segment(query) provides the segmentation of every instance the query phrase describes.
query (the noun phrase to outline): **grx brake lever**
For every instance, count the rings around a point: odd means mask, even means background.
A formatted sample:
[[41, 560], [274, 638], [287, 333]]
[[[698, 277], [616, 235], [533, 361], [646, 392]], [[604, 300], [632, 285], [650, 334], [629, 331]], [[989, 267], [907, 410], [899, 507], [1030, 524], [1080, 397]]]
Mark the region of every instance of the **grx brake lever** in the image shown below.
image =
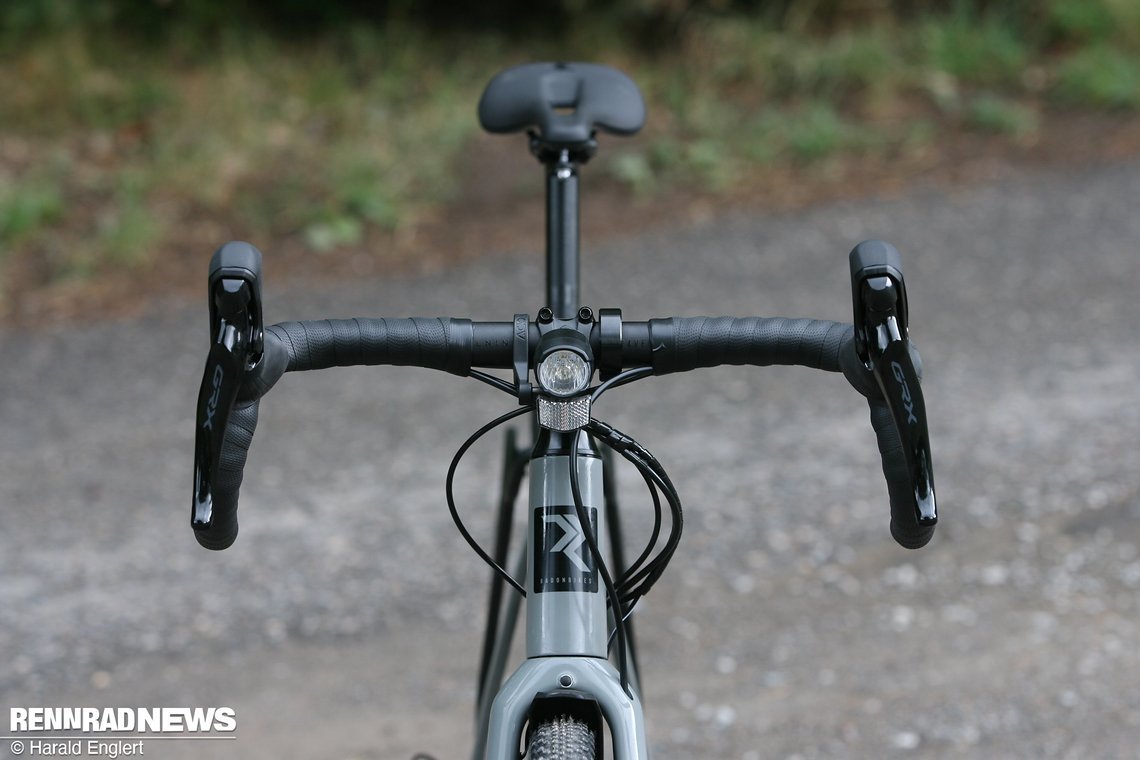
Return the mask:
[[220, 454], [230, 415], [247, 374], [262, 359], [264, 331], [261, 303], [261, 253], [249, 243], [232, 241], [219, 248], [211, 259], [208, 284], [211, 345], [197, 402], [195, 456], [195, 482], [192, 509], [192, 526], [198, 528], [210, 527], [213, 516], [213, 495], [220, 466]]
[[919, 525], [935, 525], [938, 520], [926, 410], [920, 382], [908, 336], [908, 306], [900, 255], [894, 247], [882, 241], [865, 241], [854, 248], [850, 254], [856, 351], [864, 366], [872, 372], [891, 413], [902, 444], [914, 497], [915, 514]]

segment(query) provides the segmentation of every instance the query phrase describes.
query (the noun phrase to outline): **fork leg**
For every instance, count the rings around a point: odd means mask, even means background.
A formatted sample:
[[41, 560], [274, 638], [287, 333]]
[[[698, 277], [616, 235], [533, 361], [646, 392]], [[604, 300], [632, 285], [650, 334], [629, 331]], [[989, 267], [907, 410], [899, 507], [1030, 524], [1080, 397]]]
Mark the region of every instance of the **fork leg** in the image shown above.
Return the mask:
[[513, 760], [518, 757], [521, 735], [532, 704], [537, 694], [557, 693], [566, 682], [597, 700], [611, 735], [615, 760], [649, 760], [642, 707], [635, 690], [631, 696], [621, 690], [618, 673], [611, 663], [600, 658], [584, 657], [543, 657], [526, 660], [504, 685], [493, 703], [484, 760]]

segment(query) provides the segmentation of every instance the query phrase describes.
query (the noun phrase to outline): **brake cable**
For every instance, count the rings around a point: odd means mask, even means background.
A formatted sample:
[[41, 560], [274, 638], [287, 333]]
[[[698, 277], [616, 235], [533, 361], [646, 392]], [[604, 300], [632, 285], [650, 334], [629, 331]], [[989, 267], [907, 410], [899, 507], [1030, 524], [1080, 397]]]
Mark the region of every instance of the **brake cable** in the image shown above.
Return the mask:
[[533, 407], [520, 407], [502, 415], [481, 427], [462, 444], [452, 459], [445, 482], [445, 492], [449, 510], [454, 523], [462, 536], [479, 557], [485, 562], [506, 582], [525, 597], [526, 593], [525, 588], [520, 584], [483, 549], [467, 530], [458, 512], [454, 497], [453, 485], [455, 473], [461, 460], [468, 450], [484, 435], [499, 426], [526, 413], [533, 412]]
[[[644, 550], [616, 582], [607, 567], [595, 537], [588, 532], [584, 534], [587, 546], [597, 564], [610, 607], [613, 612], [614, 629], [609, 638], [611, 645], [616, 635], [618, 647], [618, 669], [623, 690], [629, 691], [626, 624], [635, 606], [663, 574], [679, 543], [683, 520], [679, 495], [661, 464], [644, 446], [606, 423], [593, 419], [583, 428], [588, 435], [619, 454], [637, 468], [652, 496], [654, 507], [654, 528]], [[534, 410], [534, 406], [528, 405], [502, 415], [487, 423], [466, 439], [453, 456], [445, 482], [445, 492], [450, 514], [461, 535], [476, 554], [503, 580], [525, 597], [525, 588], [487, 553], [468, 531], [459, 514], [454, 495], [454, 479], [459, 463], [472, 446], [487, 433], [503, 424]], [[619, 373], [594, 388], [590, 397], [591, 404], [608, 390], [650, 376], [654, 371], [649, 367], [637, 367]], [[584, 520], [585, 509], [577, 471], [578, 439], [575, 435], [570, 448], [570, 486], [579, 520]], [[661, 494], [665, 497], [671, 511], [671, 524], [666, 542], [656, 556], [651, 556], [660, 538], [662, 516]], [[483, 372], [471, 371], [471, 377], [516, 396], [517, 390], [506, 381]]]

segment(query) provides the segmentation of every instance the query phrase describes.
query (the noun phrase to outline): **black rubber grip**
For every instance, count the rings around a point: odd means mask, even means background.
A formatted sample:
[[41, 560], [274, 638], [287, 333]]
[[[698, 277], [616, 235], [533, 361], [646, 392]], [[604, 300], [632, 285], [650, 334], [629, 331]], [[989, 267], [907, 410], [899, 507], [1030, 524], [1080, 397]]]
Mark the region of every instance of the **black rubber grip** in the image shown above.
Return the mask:
[[281, 341], [289, 357], [286, 371], [305, 371], [339, 366], [382, 365], [413, 366], [437, 369], [461, 376], [469, 374], [472, 365], [473, 333], [471, 320], [434, 318], [404, 318], [400, 319], [355, 319], [285, 322], [270, 326], [267, 330]]
[[[795, 365], [835, 372], [841, 371], [841, 349], [851, 341], [852, 325], [823, 320], [746, 317], [688, 317], [649, 320], [648, 333], [644, 338], [650, 351], [646, 358], [657, 374], [665, 374], [721, 365], [750, 365], [754, 366]], [[629, 334], [630, 341], [636, 340], [637, 335]]]
[[887, 483], [891, 514], [890, 531], [893, 538], [903, 547], [909, 549], [918, 549], [926, 545], [932, 538], [935, 525], [920, 525], [914, 506], [914, 496], [901, 441], [888, 405], [883, 399], [868, 399], [872, 426], [875, 431], [882, 460], [882, 469]]
[[220, 463], [213, 490], [212, 517], [208, 527], [195, 527], [194, 532], [198, 543], [205, 548], [213, 550], [223, 550], [232, 545], [238, 534], [237, 510], [239, 493], [248, 452], [257, 423], [259, 402], [255, 400], [236, 404], [231, 413], [226, 429], [220, 454]]

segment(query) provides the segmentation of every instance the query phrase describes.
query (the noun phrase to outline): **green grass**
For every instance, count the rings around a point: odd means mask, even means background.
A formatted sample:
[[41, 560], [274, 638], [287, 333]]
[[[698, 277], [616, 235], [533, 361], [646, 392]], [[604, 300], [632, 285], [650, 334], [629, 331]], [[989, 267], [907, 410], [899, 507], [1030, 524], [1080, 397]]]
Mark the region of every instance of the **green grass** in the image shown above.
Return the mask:
[[147, 261], [150, 247], [155, 244], [162, 232], [161, 223], [147, 207], [144, 197], [146, 177], [130, 172], [119, 175], [113, 195], [113, 203], [97, 218], [98, 244], [109, 264], [128, 267]]
[[1005, 135], [1020, 139], [1030, 138], [1038, 132], [1040, 125], [1039, 114], [1032, 106], [988, 93], [981, 93], [970, 102], [967, 112], [967, 124], [982, 131]]
[[767, 109], [759, 112], [749, 125], [744, 137], [744, 146], [749, 157], [763, 164], [778, 164], [790, 161], [801, 164], [812, 163], [826, 158], [839, 152], [869, 147], [874, 143], [870, 133], [859, 125], [844, 118], [826, 101], [816, 101], [799, 108]]
[[1019, 30], [993, 16], [978, 17], [970, 13], [959, 11], [943, 18], [930, 18], [920, 24], [913, 41], [918, 44], [917, 58], [925, 67], [946, 73], [962, 81], [985, 86], [1015, 87], [1030, 58], [1029, 44], [1019, 35]]
[[454, 168], [477, 128], [474, 105], [489, 75], [512, 63], [545, 58], [595, 59], [626, 69], [640, 85], [650, 108], [645, 136], [635, 144], [607, 141], [600, 168], [641, 197], [679, 186], [723, 194], [765, 167], [804, 167], [854, 153], [887, 156], [935, 141], [947, 126], [1024, 140], [1038, 133], [1050, 107], [1140, 109], [1140, 3], [1135, 0], [1045, 0], [1038, 12], [1021, 18], [991, 2], [989, 14], [960, 1], [948, 13], [919, 15], [904, 22], [884, 15], [825, 34], [802, 25], [777, 30], [768, 18], [697, 13], [664, 55], [632, 49], [616, 26], [582, 20], [559, 39], [512, 42], [487, 31], [441, 37], [407, 24], [382, 29], [355, 26], [292, 42], [250, 32], [219, 37], [208, 46], [192, 34], [171, 33], [165, 45], [150, 47], [70, 25], [30, 43], [0, 49], [0, 260], [43, 260], [47, 279], [85, 277], [121, 267], [143, 267], [171, 249], [205, 218], [224, 232], [266, 242], [289, 241], [321, 254], [364, 244], [380, 234], [413, 226], [455, 197]]
[[1133, 109], [1140, 105], [1140, 56], [1106, 44], [1096, 44], [1088, 48], [1077, 51], [1063, 60], [1057, 70], [1057, 82], [1055, 93], [1058, 99], [1070, 104]]
[[0, 259], [15, 246], [26, 240], [34, 240], [44, 230], [62, 221], [65, 208], [64, 186], [70, 163], [65, 153], [55, 151], [46, 156], [41, 164], [13, 174], [0, 173]]
[[48, 242], [69, 252], [42, 270], [62, 278], [84, 277], [113, 268], [142, 265], [161, 254], [193, 215], [209, 216], [246, 236], [270, 239], [293, 237], [319, 252], [359, 243], [368, 227], [390, 230], [410, 223], [450, 197], [449, 172], [457, 153], [476, 129], [471, 102], [491, 67], [415, 34], [396, 31], [352, 34], [347, 46], [338, 38], [291, 46], [264, 37], [224, 47], [207, 60], [169, 61], [160, 52], [132, 49], [116, 52], [73, 31], [0, 62], [0, 86], [13, 96], [0, 116], [0, 138], [11, 137], [29, 145], [32, 154], [55, 150], [76, 170], [66, 175], [33, 172], [17, 181], [0, 174], [0, 243], [29, 256]]
[[10, 250], [10, 246], [24, 238], [33, 235], [42, 228], [60, 220], [64, 206], [60, 189], [56, 183], [44, 182], [34, 182], [24, 183], [0, 184], [0, 245], [0, 253]]
[[1051, 0], [1046, 4], [1047, 34], [1052, 40], [1080, 45], [1104, 43], [1113, 43], [1125, 48], [1135, 49], [1140, 43], [1140, 5], [1133, 0]]

